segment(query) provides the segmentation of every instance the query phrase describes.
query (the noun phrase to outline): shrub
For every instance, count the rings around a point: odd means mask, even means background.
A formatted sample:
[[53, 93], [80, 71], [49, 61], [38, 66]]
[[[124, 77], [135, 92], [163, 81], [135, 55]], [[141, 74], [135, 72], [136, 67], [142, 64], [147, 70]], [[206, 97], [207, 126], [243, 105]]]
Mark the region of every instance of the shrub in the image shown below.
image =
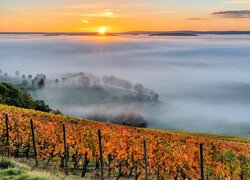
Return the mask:
[[126, 113], [122, 114], [121, 114], [114, 117], [111, 122], [116, 124], [120, 124], [129, 126], [138, 127], [147, 127], [148, 125], [147, 121], [145, 120], [143, 116], [139, 114], [134, 113], [124, 114]]
[[52, 112], [51, 113], [55, 114], [56, 115], [63, 115], [63, 113], [58, 109], [54, 109], [50, 111]]
[[8, 83], [0, 83], [0, 104], [4, 104], [13, 106], [25, 108], [38, 110], [46, 112], [52, 111], [51, 110], [47, 104], [44, 101], [40, 100], [34, 100], [29, 93], [20, 89], [19, 89], [13, 85]]
[[4, 169], [13, 168], [14, 166], [14, 164], [8, 161], [2, 160], [0, 162], [0, 169]]
[[142, 115], [134, 113], [124, 113], [113, 115], [98, 113], [94, 114], [92, 114], [87, 116], [86, 118], [88, 119], [105, 122], [111, 122], [111, 123], [124, 125], [136, 127], [146, 127], [148, 126], [148, 122], [146, 121]]

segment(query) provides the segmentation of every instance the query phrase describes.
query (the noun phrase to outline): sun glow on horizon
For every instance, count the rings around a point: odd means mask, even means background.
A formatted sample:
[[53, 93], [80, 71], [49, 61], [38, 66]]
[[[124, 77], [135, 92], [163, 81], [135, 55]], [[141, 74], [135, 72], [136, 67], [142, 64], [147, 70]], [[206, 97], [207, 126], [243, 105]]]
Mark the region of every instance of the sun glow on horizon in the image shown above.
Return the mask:
[[101, 27], [97, 29], [99, 30], [98, 31], [99, 35], [105, 35], [107, 31], [107, 28], [105, 27]]

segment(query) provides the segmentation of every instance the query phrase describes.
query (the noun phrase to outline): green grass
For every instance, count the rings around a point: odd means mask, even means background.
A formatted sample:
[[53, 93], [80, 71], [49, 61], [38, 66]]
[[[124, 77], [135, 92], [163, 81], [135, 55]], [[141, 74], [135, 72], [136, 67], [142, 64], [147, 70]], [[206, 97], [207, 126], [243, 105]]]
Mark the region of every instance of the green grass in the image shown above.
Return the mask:
[[31, 165], [32, 163], [22, 158], [11, 158], [4, 157], [0, 158], [0, 179], [3, 180], [11, 180], [9, 179], [18, 180], [71, 180], [86, 179], [90, 179], [89, 177], [83, 178], [79, 176], [70, 175], [68, 176], [65, 175], [61, 172], [57, 172], [53, 173], [49, 171], [44, 170], [44, 168], [37, 168], [33, 169]]
[[[97, 179], [93, 177], [92, 178], [93, 172], [87, 173], [83, 179], [80, 175], [79, 171], [77, 175], [70, 175], [66, 176], [63, 172], [57, 169], [57, 170], [54, 169], [56, 165], [55, 163], [54, 165], [47, 167], [44, 165], [47, 164], [40, 161], [39, 162], [39, 167], [34, 168], [34, 160], [32, 159], [29, 160], [25, 158], [11, 158], [4, 157], [0, 158], [0, 180], [7, 180], [11, 179], [16, 180], [72, 180]], [[94, 169], [95, 163], [96, 162], [90, 162], [88, 169]], [[116, 178], [116, 174], [114, 174], [109, 177], [105, 178], [106, 179], [115, 180]], [[131, 180], [135, 178], [127, 178], [127, 180]], [[149, 180], [153, 179], [150, 176]]]

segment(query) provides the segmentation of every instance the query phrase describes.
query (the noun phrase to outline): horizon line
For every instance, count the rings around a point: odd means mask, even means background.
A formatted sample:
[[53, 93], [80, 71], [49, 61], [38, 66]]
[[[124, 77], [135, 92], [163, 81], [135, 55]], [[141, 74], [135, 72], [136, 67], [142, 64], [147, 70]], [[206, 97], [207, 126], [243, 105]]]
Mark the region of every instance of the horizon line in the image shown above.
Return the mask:
[[[129, 33], [149, 33], [154, 32], [158, 33], [163, 32], [250, 32], [250, 30], [151, 30], [133, 30], [135, 31], [130, 31], [112, 32], [107, 32], [107, 34], [112, 34]], [[38, 33], [44, 34], [49, 33], [70, 33], [75, 34], [73, 33], [84, 34], [98, 34], [98, 32], [92, 31], [87, 32], [75, 31], [0, 31], [0, 33]]]

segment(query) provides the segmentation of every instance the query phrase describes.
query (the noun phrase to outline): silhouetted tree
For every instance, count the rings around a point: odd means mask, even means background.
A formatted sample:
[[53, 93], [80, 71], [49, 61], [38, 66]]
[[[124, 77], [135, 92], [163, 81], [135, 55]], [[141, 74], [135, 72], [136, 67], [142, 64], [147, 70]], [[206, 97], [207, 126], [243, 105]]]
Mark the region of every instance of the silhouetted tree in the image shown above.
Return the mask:
[[27, 80], [25, 79], [23, 79], [22, 84], [23, 86], [27, 86], [29, 84]]
[[109, 85], [119, 87], [126, 89], [131, 90], [133, 85], [132, 84], [132, 83], [127, 80], [118, 78], [114, 76], [113, 75], [109, 76], [104, 75], [102, 78], [102, 81], [104, 85]]
[[159, 96], [156, 92], [153, 97], [153, 100], [158, 101], [159, 97]]
[[80, 76], [78, 80], [79, 80], [79, 83], [85, 87], [90, 87], [91, 83], [90, 85], [90, 81], [89, 77], [85, 76], [87, 75], [83, 75], [81, 76]]
[[110, 85], [115, 86], [117, 83], [116, 84], [117, 80], [115, 76], [111, 75], [109, 78], [109, 81]]
[[116, 78], [117, 83], [116, 81], [117, 86], [118, 86], [122, 88], [131, 90], [132, 88], [132, 83], [127, 80], [118, 78]]
[[39, 88], [43, 88], [45, 84], [45, 81], [42, 77], [38, 82], [38, 86]]
[[144, 90], [144, 86], [142, 84], [138, 83], [134, 85], [133, 88], [136, 92], [143, 94]]
[[123, 87], [126, 89], [131, 90], [133, 85], [132, 84], [132, 83], [126, 80], [124, 80], [123, 83]]
[[32, 76], [33, 75], [28, 75], [29, 82], [30, 80], [31, 82]]
[[32, 86], [34, 89], [35, 85], [35, 79], [34, 79], [30, 82], [32, 82]]
[[20, 76], [20, 72], [18, 71], [15, 72], [16, 77], [19, 77]]
[[153, 90], [150, 90], [150, 93], [149, 93], [151, 97], [153, 97], [155, 93]]
[[46, 81], [46, 76], [43, 74], [37, 74], [33, 80], [32, 81], [32, 85], [35, 89], [36, 86], [39, 88], [45, 87], [44, 86], [46, 82], [45, 79]]
[[22, 77], [22, 79], [26, 79], [26, 75], [23, 74]]
[[159, 94], [155, 93], [152, 89], [150, 92], [150, 96], [152, 100], [157, 101], [158, 101], [159, 98]]

